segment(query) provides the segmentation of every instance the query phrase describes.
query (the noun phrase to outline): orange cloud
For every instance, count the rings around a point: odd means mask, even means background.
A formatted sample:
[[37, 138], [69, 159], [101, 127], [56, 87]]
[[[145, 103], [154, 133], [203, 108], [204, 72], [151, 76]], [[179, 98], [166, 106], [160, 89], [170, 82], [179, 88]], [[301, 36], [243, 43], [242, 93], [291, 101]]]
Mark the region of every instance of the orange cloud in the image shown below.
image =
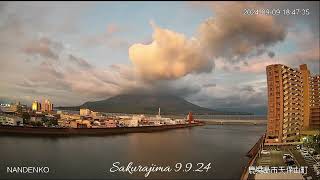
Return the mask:
[[170, 79], [176, 79], [184, 76], [190, 73], [194, 73], [209, 72], [213, 69], [212, 63], [207, 56], [203, 52], [199, 43], [196, 39], [187, 39], [184, 35], [167, 29], [163, 29], [159, 27], [154, 24], [152, 24], [154, 30], [153, 37], [152, 35], [153, 40], [151, 43], [146, 45], [142, 44], [136, 44], [132, 45], [129, 49], [129, 57], [136, 69], [143, 79], [149, 80]]

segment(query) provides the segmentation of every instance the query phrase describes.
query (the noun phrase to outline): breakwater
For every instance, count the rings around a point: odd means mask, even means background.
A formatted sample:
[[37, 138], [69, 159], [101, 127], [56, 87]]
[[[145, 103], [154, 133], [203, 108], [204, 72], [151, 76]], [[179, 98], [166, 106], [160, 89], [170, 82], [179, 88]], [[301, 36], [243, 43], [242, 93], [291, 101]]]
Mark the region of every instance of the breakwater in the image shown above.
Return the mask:
[[77, 135], [94, 135], [98, 136], [103, 135], [108, 135], [121, 134], [130, 133], [149, 132], [169, 130], [172, 129], [185, 128], [197, 126], [204, 125], [203, 123], [193, 123], [191, 124], [166, 125], [156, 126], [131, 127], [111, 128], [60, 128], [38, 127], [33, 127], [11, 126], [5, 126], [1, 125], [0, 128], [0, 134], [4, 134], [8, 135], [10, 134], [17, 135], [21, 134], [30, 135], [58, 135], [62, 136]]
[[267, 123], [267, 121], [265, 120], [231, 120], [215, 119], [198, 119], [201, 120], [203, 122], [207, 123], [205, 124], [216, 125], [226, 125], [230, 124], [235, 125], [239, 124], [240, 125], [266, 125]]

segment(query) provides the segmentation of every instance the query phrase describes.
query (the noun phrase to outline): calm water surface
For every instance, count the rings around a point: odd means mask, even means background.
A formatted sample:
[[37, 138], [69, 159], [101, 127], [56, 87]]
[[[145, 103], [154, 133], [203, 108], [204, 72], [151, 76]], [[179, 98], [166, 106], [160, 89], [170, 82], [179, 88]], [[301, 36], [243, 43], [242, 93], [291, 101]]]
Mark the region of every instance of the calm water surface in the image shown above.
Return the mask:
[[[144, 173], [136, 173], [131, 175], [123, 172], [111, 173], [109, 171], [113, 163], [117, 161], [126, 166], [131, 161], [136, 165], [151, 166], [151, 164], [155, 164], [159, 166], [169, 166], [174, 167], [175, 163], [182, 162], [184, 165], [190, 161], [194, 166], [198, 163], [212, 163], [211, 168], [208, 172], [195, 172], [191, 171], [187, 172], [153, 173], [149, 175], [148, 179], [239, 179], [243, 168], [249, 159], [245, 155], [248, 150], [254, 145], [261, 135], [265, 132], [266, 126], [240, 125], [207, 125], [205, 126], [173, 130], [161, 132], [147, 133], [136, 133], [123, 135], [99, 137], [61, 137], [57, 138], [47, 137], [29, 137], [7, 136], [0, 136], [0, 179], [17, 178], [33, 179], [38, 178], [69, 179], [140, 179], [144, 178]], [[7, 174], [6, 171], [7, 166], [48, 166], [50, 169], [50, 173], [46, 175], [31, 175]]]

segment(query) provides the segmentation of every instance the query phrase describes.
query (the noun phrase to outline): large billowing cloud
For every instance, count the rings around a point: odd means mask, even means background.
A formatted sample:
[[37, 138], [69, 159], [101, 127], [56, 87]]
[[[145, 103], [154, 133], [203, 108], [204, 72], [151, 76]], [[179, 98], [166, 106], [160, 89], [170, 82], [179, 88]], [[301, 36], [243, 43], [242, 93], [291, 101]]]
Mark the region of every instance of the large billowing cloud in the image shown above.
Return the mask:
[[143, 79], [151, 80], [168, 79], [177, 79], [191, 73], [209, 72], [212, 70], [215, 58], [224, 58], [225, 61], [236, 62], [240, 59], [260, 55], [266, 52], [273, 57], [275, 53], [271, 51], [267, 51], [269, 47], [285, 39], [287, 32], [286, 26], [278, 21], [274, 16], [256, 15], [258, 16], [243, 15], [244, 8], [258, 8], [258, 4], [240, 3], [236, 2], [232, 3], [213, 4], [215, 16], [205, 21], [199, 26], [198, 33], [195, 38], [189, 39], [182, 34], [166, 29], [161, 28], [153, 24], [153, 41], [148, 44], [134, 44], [129, 49], [129, 56], [135, 67]]
[[224, 57], [228, 60], [235, 60], [242, 57], [246, 57], [251, 54], [259, 54], [259, 52], [263, 52], [268, 47], [284, 40], [286, 36], [286, 27], [281, 23], [277, 22], [277, 20], [274, 16], [258, 15], [244, 15], [244, 9], [255, 8], [260, 8], [257, 4], [253, 3], [235, 2], [225, 2], [223, 3], [217, 3], [213, 5], [215, 16], [207, 20], [200, 25], [199, 32], [199, 38], [203, 47], [215, 57]]
[[200, 43], [195, 39], [189, 39], [182, 34], [166, 29], [161, 28], [152, 23], [151, 23], [154, 31], [152, 36], [153, 40], [150, 44], [136, 44], [132, 45], [129, 49], [129, 56], [133, 64], [143, 79], [149, 80], [170, 79], [176, 79], [184, 76], [190, 73], [210, 72], [213, 67], [212, 61], [206, 55], [202, 50]]

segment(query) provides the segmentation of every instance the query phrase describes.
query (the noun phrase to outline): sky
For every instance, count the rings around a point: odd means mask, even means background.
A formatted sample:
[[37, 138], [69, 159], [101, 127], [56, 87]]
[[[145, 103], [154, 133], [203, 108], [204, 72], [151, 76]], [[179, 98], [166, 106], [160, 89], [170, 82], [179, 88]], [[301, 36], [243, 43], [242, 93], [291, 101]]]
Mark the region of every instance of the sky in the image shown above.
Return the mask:
[[[265, 67], [270, 64], [280, 63], [296, 68], [301, 64], [307, 64], [312, 74], [319, 74], [319, 2], [180, 2], [0, 2], [0, 101], [19, 101], [29, 105], [35, 100], [49, 99], [57, 106], [66, 106], [79, 105], [87, 101], [101, 100], [124, 93], [156, 93], [177, 95], [197, 105], [220, 110], [252, 112], [258, 114], [266, 113], [267, 93]], [[310, 11], [309, 15], [244, 15], [244, 9], [279, 9], [282, 14], [283, 9]]]

